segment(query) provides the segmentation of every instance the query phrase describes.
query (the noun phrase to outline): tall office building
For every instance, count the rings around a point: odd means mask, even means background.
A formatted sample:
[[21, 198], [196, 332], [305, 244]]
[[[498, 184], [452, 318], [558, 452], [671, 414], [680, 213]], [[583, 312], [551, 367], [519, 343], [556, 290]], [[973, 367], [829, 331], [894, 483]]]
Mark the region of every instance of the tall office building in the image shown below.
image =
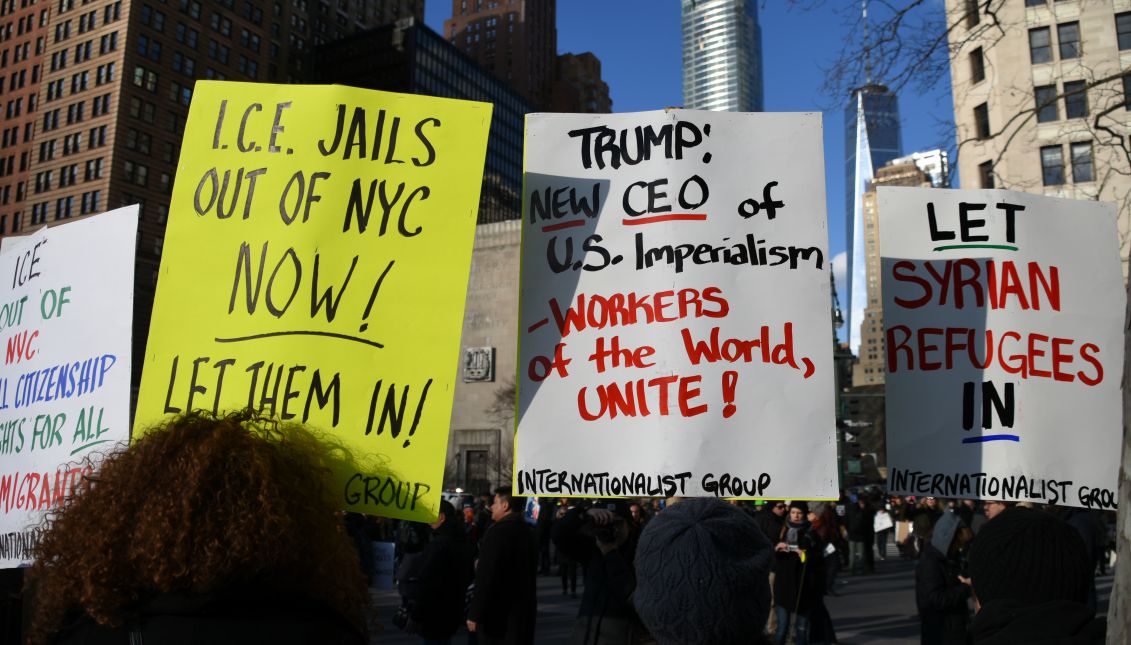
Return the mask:
[[581, 54], [564, 54], [557, 56], [552, 96], [552, 112], [607, 113], [612, 112], [612, 103], [609, 93], [609, 86], [601, 79], [601, 62], [593, 53], [586, 52]]
[[862, 209], [864, 220], [865, 271], [867, 298], [860, 324], [860, 343], [857, 360], [852, 367], [852, 387], [883, 385], [885, 377], [883, 312], [882, 307], [882, 270], [879, 244], [880, 228], [877, 193], [876, 188], [881, 186], [948, 187], [948, 154], [942, 150], [930, 150], [895, 159], [878, 169], [862, 198]]
[[846, 152], [845, 175], [847, 234], [847, 283], [845, 293], [849, 348], [854, 353], [858, 353], [860, 346], [860, 329], [867, 300], [867, 288], [864, 214], [862, 208], [862, 199], [875, 170], [901, 155], [901, 131], [897, 96], [882, 85], [869, 83], [853, 92], [852, 100], [845, 113]]
[[946, 0], [948, 22], [954, 26], [948, 33], [957, 140], [959, 144], [958, 168], [962, 187], [1005, 188], [1051, 196], [1112, 202], [1118, 206], [1117, 220], [1125, 277], [1131, 230], [1131, 165], [1124, 149], [1131, 130], [1131, 76], [1127, 73], [1131, 44], [1131, 1], [1079, 2], [1032, 0], [1003, 3], [990, 17], [982, 13], [982, 3]]
[[0, 237], [134, 203], [141, 205], [135, 274], [135, 378], [140, 370], [181, 139], [196, 79], [222, 79], [275, 82], [312, 81], [310, 59], [314, 46], [377, 24], [390, 16], [423, 15], [423, 0], [288, 0], [0, 0], [0, 79], [6, 92], [0, 96], [8, 115], [0, 126]]
[[756, 0], [682, 0], [683, 107], [694, 109], [750, 112], [763, 110], [763, 86], [761, 33], [758, 21]]
[[547, 109], [551, 104], [556, 54], [556, 0], [452, 0], [452, 17], [444, 22], [444, 36], [454, 45], [482, 67], [507, 83], [539, 109]]
[[427, 26], [412, 19], [404, 19], [393, 25], [386, 25], [325, 45], [318, 50], [315, 66], [318, 76], [323, 82], [340, 83], [372, 89], [488, 102], [494, 105], [485, 162], [478, 218], [480, 224], [521, 218], [522, 157], [525, 113], [533, 111], [533, 106], [507, 84], [483, 69], [470, 58]]

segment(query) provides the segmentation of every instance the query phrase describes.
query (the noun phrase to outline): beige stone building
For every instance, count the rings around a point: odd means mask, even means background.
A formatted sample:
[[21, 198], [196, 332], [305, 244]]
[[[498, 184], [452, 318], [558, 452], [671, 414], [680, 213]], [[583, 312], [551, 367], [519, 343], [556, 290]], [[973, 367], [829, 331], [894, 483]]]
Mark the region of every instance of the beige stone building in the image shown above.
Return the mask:
[[476, 494], [510, 481], [512, 469], [516, 361], [517, 355], [519, 288], [519, 264], [522, 220], [517, 219], [477, 226], [465, 310], [461, 343], [463, 352], [456, 385], [450, 429], [444, 485], [447, 489], [459, 487]]
[[928, 187], [944, 185], [946, 172], [946, 155], [941, 151], [933, 151], [934, 158], [940, 165], [937, 178], [925, 171], [924, 155], [914, 155], [894, 160], [875, 172], [875, 177], [862, 197], [864, 220], [867, 301], [861, 326], [861, 343], [856, 362], [853, 366], [852, 383], [853, 387], [885, 384], [884, 348], [884, 331], [882, 305], [880, 252], [879, 247], [879, 217], [876, 187], [882, 186], [897, 186]]
[[1127, 269], [1128, 233], [1131, 228], [1131, 169], [1126, 138], [1131, 132], [1131, 114], [1126, 107], [1131, 88], [1131, 46], [1131, 0], [991, 0], [988, 4], [983, 0], [946, 0], [949, 25], [950, 61], [958, 144], [958, 167], [962, 187], [999, 187], [1058, 197], [1108, 201], [1117, 204], [1120, 240], [1125, 276]]

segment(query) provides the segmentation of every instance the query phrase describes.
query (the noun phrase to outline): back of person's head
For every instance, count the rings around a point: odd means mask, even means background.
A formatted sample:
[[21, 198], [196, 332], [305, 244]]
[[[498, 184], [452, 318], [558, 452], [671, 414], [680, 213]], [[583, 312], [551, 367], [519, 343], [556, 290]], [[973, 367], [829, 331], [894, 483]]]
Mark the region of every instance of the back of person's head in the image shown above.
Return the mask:
[[331, 471], [347, 459], [341, 449], [331, 450], [300, 426], [287, 426], [243, 412], [221, 417], [196, 412], [178, 416], [153, 429], [123, 451], [107, 456], [91, 479], [91, 486], [46, 518], [28, 581], [36, 601], [28, 643], [47, 643], [66, 621], [84, 614], [103, 626], [118, 627], [128, 622], [145, 603], [163, 594], [207, 595], [233, 589], [310, 599], [331, 609], [362, 632], [367, 596], [357, 553], [337, 516]]
[[752, 516], [715, 498], [688, 498], [669, 507], [647, 524], [640, 537], [634, 560], [637, 578], [634, 602], [640, 618], [660, 645], [704, 643], [721, 644], [759, 642], [771, 608], [768, 578], [773, 548]]
[[974, 594], [981, 604], [1000, 599], [1011, 599], [1030, 606], [1056, 600], [1066, 600], [1084, 603], [1087, 597], [1089, 576], [1093, 563], [1088, 561], [1084, 544], [1076, 530], [1047, 513], [1027, 508], [1010, 508], [985, 524], [971, 545], [969, 556], [969, 573]]
[[494, 493], [496, 498], [507, 506], [509, 513], [520, 513], [524, 512], [526, 503], [525, 498], [514, 495], [512, 487], [507, 485], [497, 487]]
[[443, 517], [443, 523], [435, 529], [437, 532], [455, 537], [462, 537], [464, 533], [464, 519], [462, 515], [457, 512], [453, 504], [445, 500], [441, 500], [439, 507], [439, 512]]

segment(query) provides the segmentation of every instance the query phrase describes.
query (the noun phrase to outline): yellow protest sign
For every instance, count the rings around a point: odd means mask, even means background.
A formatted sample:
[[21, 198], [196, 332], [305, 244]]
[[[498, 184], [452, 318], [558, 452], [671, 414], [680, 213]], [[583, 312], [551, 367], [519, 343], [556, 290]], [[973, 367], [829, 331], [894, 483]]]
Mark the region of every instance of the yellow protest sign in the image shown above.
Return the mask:
[[250, 407], [284, 420], [305, 423], [348, 451], [350, 464], [337, 473], [342, 508], [403, 519], [434, 521], [438, 510], [478, 202], [492, 107], [488, 104], [332, 86], [304, 86], [202, 81], [196, 84], [171, 203], [135, 421], [139, 431], [177, 412], [193, 409], [223, 411]]

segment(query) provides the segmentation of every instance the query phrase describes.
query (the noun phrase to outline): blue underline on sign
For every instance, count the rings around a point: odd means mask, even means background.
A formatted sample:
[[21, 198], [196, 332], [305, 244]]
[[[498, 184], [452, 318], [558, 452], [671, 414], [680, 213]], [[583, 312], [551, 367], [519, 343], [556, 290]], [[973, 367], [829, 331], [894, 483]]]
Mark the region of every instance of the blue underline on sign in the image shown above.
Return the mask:
[[994, 441], [1001, 441], [1005, 440], [1019, 442], [1021, 438], [1017, 435], [1007, 434], [998, 434], [996, 435], [987, 435], [976, 437], [972, 437], [964, 438], [961, 443], [965, 444], [980, 443]]

